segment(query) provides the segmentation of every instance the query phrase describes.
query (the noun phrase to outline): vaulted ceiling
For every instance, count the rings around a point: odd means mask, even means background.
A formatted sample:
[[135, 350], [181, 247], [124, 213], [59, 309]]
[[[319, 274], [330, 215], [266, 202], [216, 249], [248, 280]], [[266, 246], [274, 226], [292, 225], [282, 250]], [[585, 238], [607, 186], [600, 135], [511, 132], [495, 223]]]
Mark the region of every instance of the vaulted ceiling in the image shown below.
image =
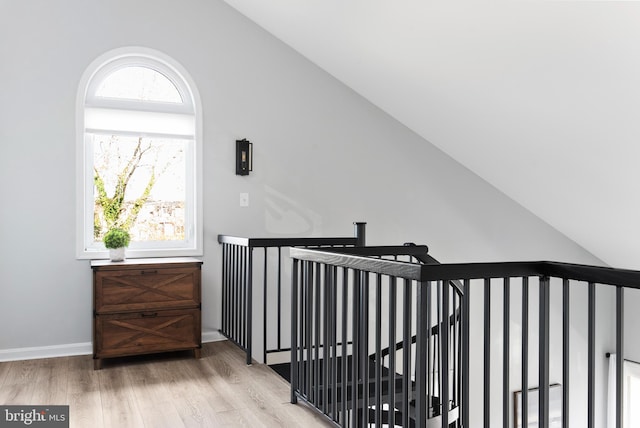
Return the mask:
[[437, 147], [442, 150], [611, 266], [640, 269], [640, 4], [636, 2], [546, 1], [460, 2], [365, 0], [224, 0], [233, 7]]

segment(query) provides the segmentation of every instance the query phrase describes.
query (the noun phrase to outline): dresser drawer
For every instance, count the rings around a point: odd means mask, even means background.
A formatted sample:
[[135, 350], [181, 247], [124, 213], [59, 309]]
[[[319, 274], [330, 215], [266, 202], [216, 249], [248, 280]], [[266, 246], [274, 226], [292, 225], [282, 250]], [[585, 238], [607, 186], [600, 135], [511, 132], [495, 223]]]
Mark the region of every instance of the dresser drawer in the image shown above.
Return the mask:
[[174, 308], [191, 308], [200, 306], [200, 266], [178, 267], [165, 267], [148, 265], [135, 268], [112, 270], [99, 270], [94, 272], [94, 282], [95, 310], [97, 314], [122, 312], [127, 311], [144, 311]]
[[100, 358], [188, 349], [201, 348], [201, 326], [200, 311], [196, 309], [186, 310], [164, 310], [135, 313], [104, 315], [97, 315], [95, 319], [95, 358]]

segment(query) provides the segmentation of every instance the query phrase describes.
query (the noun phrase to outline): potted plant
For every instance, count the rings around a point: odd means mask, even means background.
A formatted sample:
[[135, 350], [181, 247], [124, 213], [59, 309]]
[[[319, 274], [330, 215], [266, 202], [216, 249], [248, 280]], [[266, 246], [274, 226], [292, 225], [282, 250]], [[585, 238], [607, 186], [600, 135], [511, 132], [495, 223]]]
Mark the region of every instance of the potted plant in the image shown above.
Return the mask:
[[123, 261], [125, 258], [125, 247], [129, 246], [130, 239], [130, 235], [126, 230], [119, 228], [111, 228], [105, 235], [103, 239], [106, 248], [109, 249], [111, 261]]

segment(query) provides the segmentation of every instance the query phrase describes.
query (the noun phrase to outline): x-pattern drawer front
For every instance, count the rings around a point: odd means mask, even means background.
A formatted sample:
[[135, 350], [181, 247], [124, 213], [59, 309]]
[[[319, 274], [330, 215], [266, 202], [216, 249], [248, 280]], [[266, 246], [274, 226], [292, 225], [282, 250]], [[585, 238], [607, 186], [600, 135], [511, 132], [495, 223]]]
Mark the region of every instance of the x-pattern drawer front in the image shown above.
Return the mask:
[[190, 268], [173, 268], [171, 269], [146, 269], [112, 272], [106, 271], [96, 273], [96, 313], [102, 313], [181, 307], [196, 307], [200, 304], [199, 285], [199, 270]]
[[124, 355], [175, 349], [187, 349], [199, 346], [198, 330], [196, 326], [200, 325], [200, 314], [198, 310], [184, 310], [180, 311], [168, 311], [146, 312], [124, 315], [106, 315], [97, 317], [97, 357], [104, 357], [113, 354]]

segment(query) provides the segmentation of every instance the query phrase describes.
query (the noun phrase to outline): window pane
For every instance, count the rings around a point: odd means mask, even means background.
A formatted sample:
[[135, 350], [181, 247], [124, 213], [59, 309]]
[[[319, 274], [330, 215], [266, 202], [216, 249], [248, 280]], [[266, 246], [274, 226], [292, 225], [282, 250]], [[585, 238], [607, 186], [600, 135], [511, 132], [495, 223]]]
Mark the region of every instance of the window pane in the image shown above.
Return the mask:
[[167, 77], [160, 73], [147, 67], [129, 66], [130, 67], [121, 68], [110, 74], [101, 82], [96, 91], [96, 97], [117, 98], [144, 101], [154, 101], [174, 103], [184, 103], [176, 87]]
[[185, 157], [190, 140], [162, 138], [135, 137], [119, 135], [88, 134], [93, 150], [94, 172], [94, 241], [99, 242], [110, 227], [122, 227], [130, 231], [133, 246], [136, 242], [159, 241], [185, 241], [186, 166]]

